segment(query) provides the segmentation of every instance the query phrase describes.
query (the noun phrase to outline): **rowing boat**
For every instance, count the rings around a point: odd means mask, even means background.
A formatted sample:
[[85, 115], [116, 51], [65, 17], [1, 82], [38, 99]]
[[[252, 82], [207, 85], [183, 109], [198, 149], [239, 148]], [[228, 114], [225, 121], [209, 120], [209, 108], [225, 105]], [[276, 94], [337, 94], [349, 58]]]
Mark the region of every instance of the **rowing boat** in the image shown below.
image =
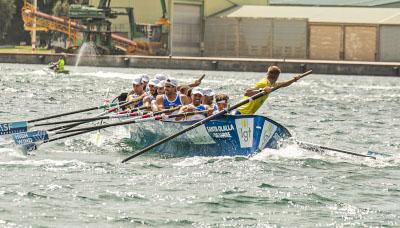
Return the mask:
[[[266, 148], [278, 149], [281, 141], [291, 136], [290, 132], [283, 126], [271, 119], [264, 116], [254, 115], [226, 115], [210, 121], [170, 141], [155, 148], [155, 151], [164, 156], [180, 157], [183, 156], [236, 156], [238, 155], [247, 156], [260, 151]], [[150, 145], [162, 139], [182, 130], [196, 122], [197, 121], [155, 121], [150, 123], [141, 125], [128, 125], [130, 133], [130, 144], [135, 147], [141, 147]]]

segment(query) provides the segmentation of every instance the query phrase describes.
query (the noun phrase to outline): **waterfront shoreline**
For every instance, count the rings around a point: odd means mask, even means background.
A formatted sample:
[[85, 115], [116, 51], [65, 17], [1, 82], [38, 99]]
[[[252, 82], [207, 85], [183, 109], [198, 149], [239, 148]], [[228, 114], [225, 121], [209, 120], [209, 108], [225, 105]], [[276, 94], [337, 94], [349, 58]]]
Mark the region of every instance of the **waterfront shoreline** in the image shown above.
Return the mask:
[[[79, 66], [92, 66], [111, 67], [134, 68], [151, 68], [174, 69], [197, 70], [252, 72], [265, 72], [267, 66], [272, 65], [278, 65], [285, 72], [297, 73], [312, 69], [314, 73], [321, 74], [350, 75], [390, 76], [400, 77], [400, 62], [368, 62], [346, 61], [307, 60], [283, 59], [261, 59], [239, 58], [201, 57], [160, 56], [113, 55], [105, 55], [103, 56], [84, 56], [80, 61]], [[11, 53], [0, 53], [0, 63], [35, 64], [46, 64], [57, 61], [61, 54]], [[66, 58], [66, 66], [75, 65], [78, 56], [74, 55], [68, 54]]]

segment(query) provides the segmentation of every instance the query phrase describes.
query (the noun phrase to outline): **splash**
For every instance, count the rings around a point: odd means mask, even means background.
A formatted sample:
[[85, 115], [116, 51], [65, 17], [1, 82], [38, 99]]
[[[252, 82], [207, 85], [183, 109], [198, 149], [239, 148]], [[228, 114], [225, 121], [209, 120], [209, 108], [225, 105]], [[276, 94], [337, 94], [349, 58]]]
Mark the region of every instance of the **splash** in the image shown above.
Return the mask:
[[98, 54], [96, 50], [96, 48], [93, 42], [86, 42], [84, 43], [83, 43], [79, 50], [77, 60], [75, 64], [75, 66], [76, 68], [79, 64], [83, 55], [88, 56], [96, 56]]

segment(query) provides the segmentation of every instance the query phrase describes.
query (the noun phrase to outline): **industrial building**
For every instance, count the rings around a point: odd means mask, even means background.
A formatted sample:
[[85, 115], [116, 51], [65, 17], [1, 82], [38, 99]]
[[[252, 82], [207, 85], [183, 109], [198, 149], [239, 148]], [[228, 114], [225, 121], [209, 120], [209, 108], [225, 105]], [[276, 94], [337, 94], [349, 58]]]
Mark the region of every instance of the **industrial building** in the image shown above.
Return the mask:
[[[264, 0], [167, 0], [167, 15], [171, 23], [169, 41], [169, 50], [171, 55], [182, 56], [242, 57], [261, 58], [317, 59], [324, 60], [379, 61], [400, 61], [400, 8], [387, 8], [396, 6], [400, 1], [379, 0], [375, 1], [324, 1], [324, 5], [337, 5], [342, 7], [271, 6], [266, 5], [284, 4], [289, 5], [315, 5], [322, 2], [316, 1]], [[132, 0], [114, 0], [111, 7], [134, 7], [136, 24], [153, 24], [162, 16], [162, 8], [159, 0], [148, 0], [144, 1]], [[128, 32], [129, 28], [127, 18], [123, 16], [113, 20], [113, 30], [121, 33]], [[91, 5], [96, 5], [97, 0], [90, 0]]]
[[311, 7], [258, 6], [240, 6], [206, 19], [205, 32], [205, 56], [273, 58], [284, 58], [334, 60], [381, 61], [400, 61], [400, 9], [394, 8]]
[[324, 1], [318, 0], [269, 0], [269, 5], [274, 6], [314, 6], [337, 7], [368, 7], [391, 8], [396, 8], [400, 7], [400, 0], [322, 0]]
[[[204, 30], [205, 18], [224, 11], [244, 4], [249, 5], [267, 5], [268, 0], [166, 0], [167, 10], [167, 16], [171, 22], [171, 26], [169, 44], [169, 48], [172, 55], [193, 56], [204, 56]], [[121, 8], [128, 7], [134, 7], [135, 23], [143, 25], [150, 25], [155, 23], [162, 15], [162, 8], [159, 0], [112, 0], [111, 7]], [[112, 31], [122, 34], [129, 32], [129, 25], [127, 16], [122, 16], [112, 20]], [[90, 0], [89, 4], [96, 6], [100, 0]]]

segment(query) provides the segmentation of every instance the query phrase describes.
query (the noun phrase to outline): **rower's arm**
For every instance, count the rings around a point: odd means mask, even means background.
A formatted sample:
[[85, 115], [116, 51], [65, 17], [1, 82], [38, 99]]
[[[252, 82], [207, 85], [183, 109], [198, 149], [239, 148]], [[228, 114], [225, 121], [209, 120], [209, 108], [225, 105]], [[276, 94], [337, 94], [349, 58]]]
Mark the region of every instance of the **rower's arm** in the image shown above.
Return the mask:
[[156, 98], [156, 103], [158, 110], [159, 111], [160, 111], [164, 110], [163, 101], [163, 97], [162, 95], [158, 95]]
[[181, 94], [180, 97], [181, 95], [181, 100], [183, 104], [181, 105], [187, 105], [191, 103], [190, 99], [185, 95]]
[[250, 97], [260, 92], [262, 89], [256, 88], [249, 88], [251, 89], [247, 89], [244, 95], [248, 97]]
[[292, 78], [295, 79], [294, 81], [290, 80], [285, 81], [281, 82], [279, 82], [275, 83], [275, 86], [286, 87], [290, 85], [294, 82], [295, 82], [299, 79], [300, 79], [299, 75], [297, 75]]
[[148, 108], [146, 109], [151, 109], [151, 100], [149, 96], [145, 96], [143, 99], [143, 106], [146, 107]]

